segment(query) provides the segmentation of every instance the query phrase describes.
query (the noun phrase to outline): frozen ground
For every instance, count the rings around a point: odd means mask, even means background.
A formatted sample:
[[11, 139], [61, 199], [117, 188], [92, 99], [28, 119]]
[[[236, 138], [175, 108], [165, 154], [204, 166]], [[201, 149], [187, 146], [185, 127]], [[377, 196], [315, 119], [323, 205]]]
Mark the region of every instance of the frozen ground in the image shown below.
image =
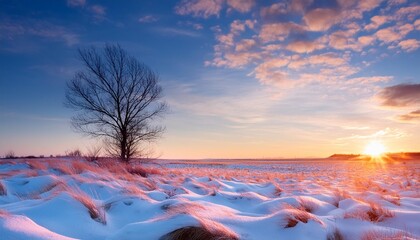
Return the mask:
[[177, 239], [325, 239], [420, 239], [420, 160], [352, 161], [325, 160], [271, 161], [201, 161], [197, 163], [189, 161], [160, 161], [156, 164], [147, 163], [143, 168], [117, 165], [107, 161], [97, 164], [65, 159], [0, 159], [0, 239], [160, 239], [164, 240]]

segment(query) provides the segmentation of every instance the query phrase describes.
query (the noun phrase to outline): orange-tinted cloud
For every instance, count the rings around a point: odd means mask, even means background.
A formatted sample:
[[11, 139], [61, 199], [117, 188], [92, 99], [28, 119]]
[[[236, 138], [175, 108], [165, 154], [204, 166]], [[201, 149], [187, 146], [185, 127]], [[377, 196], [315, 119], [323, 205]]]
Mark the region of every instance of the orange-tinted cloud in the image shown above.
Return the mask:
[[308, 53], [312, 52], [316, 50], [322, 49], [326, 46], [324, 44], [314, 41], [294, 41], [287, 45], [286, 49], [290, 51], [296, 52], [299, 53]]
[[382, 29], [376, 32], [375, 35], [378, 39], [386, 43], [389, 43], [397, 41], [402, 39], [409, 33], [414, 30], [414, 26], [408, 23], [400, 26], [395, 26]]
[[409, 40], [404, 40], [399, 43], [398, 46], [402, 49], [408, 52], [414, 51], [420, 47], [420, 41], [419, 41], [415, 39], [407, 39]]
[[379, 99], [381, 99], [383, 106], [395, 107], [399, 107], [420, 106], [420, 84], [400, 84], [393, 86], [387, 87], [381, 90], [378, 95]]
[[244, 39], [242, 40], [236, 45], [235, 50], [239, 52], [241, 51], [245, 51], [249, 50], [256, 45], [256, 41], [253, 39]]
[[250, 11], [255, 4], [255, 0], [196, 0], [182, 0], [175, 8], [175, 13], [182, 15], [188, 15], [190, 14], [196, 17], [200, 17], [207, 18], [214, 15], [219, 16], [222, 9], [226, 5], [232, 9], [244, 13]]
[[190, 1], [184, 0], [179, 4], [175, 7], [176, 14], [177, 13], [181, 15], [186, 15], [190, 14], [196, 17], [200, 17], [207, 18], [213, 15], [217, 15], [217, 17], [222, 9], [222, 7], [224, 0], [192, 0]]
[[398, 120], [405, 122], [415, 122], [420, 121], [420, 108], [419, 110], [413, 111], [409, 113], [401, 115], [398, 116]]
[[259, 34], [259, 38], [260, 38], [262, 42], [278, 41], [282, 41], [292, 32], [297, 32], [304, 31], [305, 28], [302, 26], [293, 22], [282, 22], [278, 23], [264, 24], [261, 29]]
[[265, 7], [261, 8], [260, 13], [261, 16], [264, 17], [274, 16], [277, 15], [284, 14], [288, 13], [288, 9], [286, 3], [282, 2], [278, 2], [280, 3], [275, 3], [267, 7]]
[[337, 22], [339, 13], [337, 10], [328, 8], [317, 8], [306, 13], [303, 18], [304, 21], [308, 27], [309, 30], [314, 31], [323, 31], [327, 30]]
[[372, 36], [362, 36], [358, 38], [358, 42], [363, 46], [367, 46], [372, 44], [375, 40], [376, 38]]
[[249, 12], [255, 4], [255, 1], [253, 0], [227, 0], [227, 4], [234, 9], [240, 12]]
[[368, 30], [372, 30], [376, 29], [387, 22], [389, 19], [389, 17], [387, 16], [379, 16], [379, 15], [371, 18], [371, 23], [365, 26], [364, 29], [370, 31]]
[[71, 7], [82, 7], [86, 4], [86, 0], [67, 0], [67, 5]]

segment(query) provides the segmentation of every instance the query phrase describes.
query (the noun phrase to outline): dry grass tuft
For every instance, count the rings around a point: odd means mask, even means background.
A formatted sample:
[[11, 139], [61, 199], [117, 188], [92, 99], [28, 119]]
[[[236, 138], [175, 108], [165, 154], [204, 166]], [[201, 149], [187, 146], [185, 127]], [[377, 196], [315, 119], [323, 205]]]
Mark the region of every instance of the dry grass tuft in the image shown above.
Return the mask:
[[334, 196], [332, 204], [333, 205], [337, 207], [339, 207], [339, 202], [343, 200], [351, 198], [351, 195], [347, 192], [343, 190], [339, 189], [336, 189], [333, 194], [334, 194]]
[[340, 231], [336, 228], [334, 228], [334, 230], [332, 232], [328, 233], [327, 238], [327, 240], [344, 240], [344, 237]]
[[26, 163], [29, 167], [30, 169], [46, 171], [48, 168], [47, 164], [44, 162], [40, 160], [29, 160], [31, 161], [26, 161]]
[[222, 232], [217, 232], [219, 231], [214, 232], [207, 229], [203, 227], [191, 226], [186, 227], [180, 228], [169, 233], [159, 238], [159, 240], [205, 240], [236, 240], [240, 239], [236, 236], [228, 235], [226, 235]]
[[46, 185], [40, 189], [31, 192], [20, 194], [15, 194], [18, 198], [23, 199], [41, 199], [41, 194], [48, 192], [54, 189], [55, 188], [59, 188], [64, 189], [64, 182], [60, 180], [56, 180], [56, 181], [50, 183]]
[[378, 204], [374, 203], [370, 203], [370, 207], [367, 211], [359, 210], [351, 212], [346, 213], [343, 218], [354, 218], [367, 221], [376, 222], [381, 222], [388, 218], [394, 217], [394, 212], [383, 207]]
[[6, 217], [10, 215], [10, 213], [3, 209], [0, 209], [0, 217]]
[[380, 206], [381, 205], [375, 204], [370, 204], [370, 209], [367, 213], [368, 216], [370, 221], [375, 222], [380, 222], [386, 219], [386, 218], [390, 218], [396, 215], [391, 211]]
[[103, 207], [99, 206], [96, 205], [92, 198], [80, 190], [73, 188], [68, 188], [67, 190], [70, 195], [76, 200], [78, 201], [86, 207], [92, 219], [103, 224], [106, 224], [106, 220], [105, 213]]
[[0, 181], [0, 196], [8, 195], [7, 194], [7, 190], [5, 185]]
[[314, 215], [308, 212], [303, 210], [299, 207], [295, 207], [291, 205], [287, 204], [285, 204], [283, 208], [287, 210], [287, 216], [286, 214], [285, 221], [286, 223], [284, 227], [285, 228], [295, 227], [299, 222], [306, 223], [310, 220], [313, 220], [321, 224], [323, 224], [321, 220], [320, 220]]
[[162, 173], [158, 170], [153, 168], [145, 168], [141, 166], [126, 165], [126, 169], [128, 173], [141, 176], [143, 177], [147, 177], [150, 175], [156, 174], [160, 174]]
[[401, 204], [400, 199], [401, 201], [401, 198], [399, 194], [394, 192], [393, 192], [387, 195], [381, 197], [383, 198], [383, 199], [395, 205], [400, 206]]
[[396, 231], [398, 230], [392, 231], [383, 231], [375, 230], [371, 230], [366, 232], [362, 235], [361, 240], [409, 240], [413, 240], [416, 238], [409, 233], [405, 231]]
[[276, 184], [275, 185], [274, 196], [281, 196], [281, 194], [282, 194], [284, 190], [279, 186]]
[[299, 209], [303, 210], [309, 213], [313, 213], [314, 210], [316, 210], [317, 206], [314, 202], [309, 199], [301, 197], [300, 197], [297, 199], [300, 206], [299, 205]]

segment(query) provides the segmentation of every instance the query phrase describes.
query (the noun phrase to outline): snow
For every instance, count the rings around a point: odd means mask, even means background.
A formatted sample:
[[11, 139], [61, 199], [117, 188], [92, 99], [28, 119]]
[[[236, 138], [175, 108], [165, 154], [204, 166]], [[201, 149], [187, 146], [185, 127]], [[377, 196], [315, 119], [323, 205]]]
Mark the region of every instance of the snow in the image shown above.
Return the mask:
[[262, 239], [325, 239], [336, 231], [346, 239], [373, 239], [369, 237], [403, 236], [407, 239], [420, 239], [420, 164], [420, 160], [382, 162], [317, 160], [309, 161], [209, 161], [195, 164], [190, 161], [167, 161], [161, 160], [157, 163], [146, 163], [142, 167], [156, 170], [146, 178], [128, 173], [122, 166], [118, 168], [86, 162], [82, 160], [60, 159], [24, 159], [0, 160], [0, 191], [0, 222], [0, 239], [158, 239], [177, 229], [191, 227], [200, 227], [212, 232], [243, 240]]

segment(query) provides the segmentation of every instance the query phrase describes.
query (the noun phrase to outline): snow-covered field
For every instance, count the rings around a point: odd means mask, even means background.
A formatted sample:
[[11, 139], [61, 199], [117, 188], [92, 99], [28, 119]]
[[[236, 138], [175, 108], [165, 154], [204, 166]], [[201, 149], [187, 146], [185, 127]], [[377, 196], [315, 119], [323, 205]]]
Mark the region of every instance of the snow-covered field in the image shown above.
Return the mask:
[[173, 239], [334, 239], [420, 239], [420, 160], [392, 161], [341, 161], [337, 160], [285, 161], [203, 161], [196, 163], [189, 161], [162, 161], [145, 164], [143, 168], [124, 166], [105, 161], [99, 165], [78, 160], [60, 159], [0, 159], [0, 239], [160, 239], [164, 240]]

